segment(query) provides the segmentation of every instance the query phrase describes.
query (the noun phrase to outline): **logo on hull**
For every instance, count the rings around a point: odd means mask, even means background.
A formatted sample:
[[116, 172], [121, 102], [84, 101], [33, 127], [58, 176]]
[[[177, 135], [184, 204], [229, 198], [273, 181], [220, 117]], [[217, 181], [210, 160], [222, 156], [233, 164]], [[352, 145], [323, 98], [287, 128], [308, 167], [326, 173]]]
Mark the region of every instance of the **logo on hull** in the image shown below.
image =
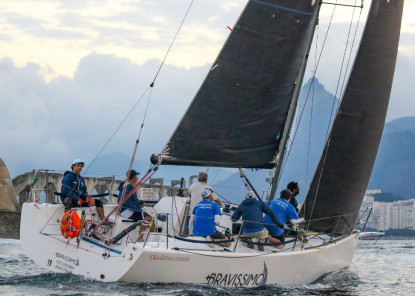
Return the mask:
[[206, 277], [206, 283], [208, 284], [220, 286], [229, 286], [233, 287], [242, 286], [259, 286], [266, 285], [267, 281], [268, 271], [266, 265], [264, 261], [264, 268], [262, 273], [258, 274], [232, 274], [212, 273]]
[[56, 257], [66, 261], [74, 265], [75, 266], [79, 266], [79, 260], [78, 258], [76, 259], [70, 257], [62, 254], [58, 252], [54, 254], [56, 255]]
[[149, 260], [160, 260], [177, 261], [189, 261], [189, 259], [188, 257], [174, 256], [156, 255], [151, 255], [149, 258]]

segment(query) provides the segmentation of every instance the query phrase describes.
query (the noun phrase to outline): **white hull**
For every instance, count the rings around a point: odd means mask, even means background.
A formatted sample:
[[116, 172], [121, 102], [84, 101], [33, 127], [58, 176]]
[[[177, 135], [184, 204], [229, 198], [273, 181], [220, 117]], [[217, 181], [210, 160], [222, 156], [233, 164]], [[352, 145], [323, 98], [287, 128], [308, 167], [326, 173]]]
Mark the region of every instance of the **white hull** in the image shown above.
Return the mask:
[[[111, 251], [110, 257], [105, 259], [102, 255], [106, 249], [82, 239], [78, 249], [74, 238], [68, 242], [62, 237], [57, 219], [63, 216], [63, 207], [60, 205], [24, 203], [22, 212], [21, 229], [21, 243], [25, 254], [39, 265], [55, 272], [69, 272], [105, 282], [120, 281], [137, 283], [146, 282], [174, 282], [207, 284], [225, 286], [242, 286], [253, 287], [265, 284], [298, 285], [311, 283], [323, 275], [349, 266], [353, 257], [359, 234], [355, 233], [322, 247], [306, 248], [320, 245], [322, 240], [318, 238], [310, 240], [310, 245], [305, 245], [303, 251], [299, 241], [293, 251], [293, 243], [287, 244], [285, 249], [281, 251], [273, 247], [265, 247], [265, 252], [249, 249], [241, 241], [235, 249], [235, 242], [228, 249], [232, 252], [224, 252], [222, 247], [217, 246], [213, 249], [204, 244], [198, 244], [182, 241], [169, 237], [167, 246], [166, 235], [150, 235], [147, 243], [127, 243], [124, 239], [122, 244], [111, 247], [122, 254]], [[183, 212], [185, 199], [176, 197], [174, 201], [178, 203], [178, 214]], [[223, 225], [229, 226], [230, 221], [229, 216], [222, 215]], [[129, 224], [119, 222], [116, 233], [127, 227]], [[110, 211], [114, 206], [105, 206], [105, 212]], [[137, 237], [137, 230], [130, 235]], [[175, 217], [173, 225], [178, 225]], [[169, 227], [170, 234], [174, 231]]]

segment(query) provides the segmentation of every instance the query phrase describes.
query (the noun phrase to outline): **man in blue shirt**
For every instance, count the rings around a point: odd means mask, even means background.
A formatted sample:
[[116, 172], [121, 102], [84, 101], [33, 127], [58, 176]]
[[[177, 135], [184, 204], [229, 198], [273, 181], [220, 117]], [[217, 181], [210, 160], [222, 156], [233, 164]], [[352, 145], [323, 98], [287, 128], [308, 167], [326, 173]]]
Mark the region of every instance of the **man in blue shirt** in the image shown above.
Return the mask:
[[[289, 221], [293, 224], [304, 222], [304, 218], [299, 218], [295, 209], [293, 205], [290, 204], [290, 200], [292, 195], [291, 190], [286, 189], [280, 192], [280, 199], [272, 200], [269, 204], [271, 208], [281, 222], [285, 224]], [[285, 238], [284, 229], [278, 228], [271, 224], [272, 221], [270, 216], [265, 215], [264, 219], [265, 225], [268, 230], [270, 235], [269, 240], [273, 243], [278, 243], [285, 242]], [[283, 248], [285, 245], [278, 245], [277, 248]]]
[[[264, 226], [263, 214], [268, 214], [274, 227], [276, 225], [283, 228], [284, 226], [279, 220], [276, 214], [272, 210], [269, 206], [262, 201], [256, 199], [255, 194], [251, 191], [247, 191], [246, 198], [235, 211], [231, 218], [234, 221], [238, 220], [242, 215], [243, 225], [243, 229], [244, 237], [248, 238], [248, 242], [251, 238], [258, 238], [260, 242], [264, 242], [265, 239], [268, 238], [268, 230]], [[264, 251], [264, 247], [262, 245], [258, 245], [258, 250]], [[255, 247], [252, 244], [248, 243], [247, 247], [251, 248]]]
[[[204, 237], [208, 240], [214, 240], [218, 241], [227, 239], [225, 235], [217, 230], [215, 225], [220, 225], [220, 213], [221, 215], [219, 204], [212, 202], [212, 194], [214, 191], [210, 188], [205, 188], [201, 193], [203, 200], [196, 205], [193, 210], [190, 220], [189, 224], [190, 228], [189, 231], [190, 235], [195, 235]], [[220, 243], [221, 246], [228, 247], [232, 246], [230, 241], [226, 243]], [[210, 247], [214, 247], [214, 244], [208, 244]]]
[[[62, 182], [61, 197], [60, 195], [61, 200], [65, 207], [65, 212], [70, 211], [74, 207], [85, 207], [96, 206], [96, 211], [101, 220], [105, 220], [105, 216], [103, 207], [103, 203], [101, 200], [90, 197], [87, 191], [87, 187], [83, 178], [80, 174], [82, 171], [84, 166], [84, 162], [80, 159], [75, 159], [71, 166], [71, 171], [66, 171], [63, 178]], [[111, 227], [113, 223], [109, 221], [105, 221], [102, 225]]]

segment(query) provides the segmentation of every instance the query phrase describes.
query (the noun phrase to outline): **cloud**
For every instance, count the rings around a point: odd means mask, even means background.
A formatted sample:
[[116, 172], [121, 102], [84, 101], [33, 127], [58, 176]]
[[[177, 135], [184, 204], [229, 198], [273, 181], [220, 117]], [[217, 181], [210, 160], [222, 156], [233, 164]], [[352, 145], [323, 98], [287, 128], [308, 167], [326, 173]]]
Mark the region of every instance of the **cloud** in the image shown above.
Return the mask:
[[[93, 53], [80, 61], [73, 78], [59, 77], [46, 83], [41, 74], [42, 68], [36, 64], [28, 64], [23, 67], [16, 67], [10, 58], [0, 59], [0, 124], [3, 128], [2, 132], [3, 136], [0, 146], [1, 156], [7, 164], [12, 174], [22, 173], [21, 169], [29, 170], [46, 167], [63, 171], [73, 158], [80, 157], [89, 161], [94, 158], [150, 84], [161, 62], [157, 60], [151, 60], [142, 65], [133, 64], [129, 59]], [[208, 70], [209, 65], [188, 70], [170, 65], [165, 65], [156, 82], [153, 91], [146, 120], [137, 154], [138, 159], [147, 160], [151, 154], [161, 152], [169, 137], [190, 102]], [[147, 92], [125, 123], [103, 153], [119, 152], [130, 156], [140, 130], [145, 108], [150, 92]]]
[[78, 13], [68, 12], [63, 13], [58, 15], [59, 22], [59, 26], [65, 28], [65, 27], [74, 28], [85, 28], [90, 27], [92, 23], [89, 20]]
[[48, 28], [49, 24], [47, 21], [30, 16], [14, 13], [1, 13], [0, 17], [4, 18], [8, 24], [11, 24], [25, 34], [28, 35], [39, 38], [60, 39], [64, 39], [68, 40], [75, 39], [84, 39], [89, 37], [83, 33], [68, 29], [62, 29]]
[[68, 30], [51, 29], [39, 28], [41, 29], [28, 30], [24, 32], [34, 37], [44, 38], [57, 39], [66, 39], [64, 40], [73, 39], [85, 39], [89, 38], [88, 35], [79, 32]]
[[14, 37], [13, 39], [12, 35], [8, 34], [4, 34], [0, 33], [0, 41], [7, 42], [12, 42], [14, 41]]
[[5, 19], [6, 22], [13, 25], [17, 28], [21, 29], [22, 30], [26, 30], [34, 28], [39, 27], [47, 23], [46, 21], [38, 18], [17, 13], [2, 13], [1, 12], [0, 17]]

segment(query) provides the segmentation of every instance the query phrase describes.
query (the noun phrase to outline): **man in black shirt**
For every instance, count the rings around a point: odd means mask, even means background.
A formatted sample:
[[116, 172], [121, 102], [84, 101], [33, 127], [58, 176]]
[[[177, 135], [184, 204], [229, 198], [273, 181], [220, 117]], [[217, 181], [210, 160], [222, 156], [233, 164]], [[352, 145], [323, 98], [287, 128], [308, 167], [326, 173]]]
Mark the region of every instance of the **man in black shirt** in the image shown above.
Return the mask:
[[291, 182], [287, 185], [287, 189], [291, 191], [292, 193], [291, 199], [290, 200], [290, 204], [293, 205], [297, 213], [299, 212], [298, 205], [298, 201], [297, 203], [296, 196], [299, 194], [300, 190], [300, 189], [298, 185], [298, 182]]

